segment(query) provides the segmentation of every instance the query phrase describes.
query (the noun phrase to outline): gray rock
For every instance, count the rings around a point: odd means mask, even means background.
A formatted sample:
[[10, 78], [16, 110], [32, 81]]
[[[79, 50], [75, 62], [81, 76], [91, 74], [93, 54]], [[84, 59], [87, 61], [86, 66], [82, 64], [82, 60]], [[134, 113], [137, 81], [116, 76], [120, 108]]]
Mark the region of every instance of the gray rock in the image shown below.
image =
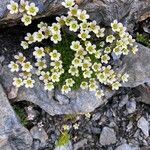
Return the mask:
[[73, 147], [71, 142], [70, 140], [67, 144], [59, 146], [58, 146], [53, 150], [73, 150]]
[[9, 93], [8, 94], [8, 99], [13, 99], [17, 97], [18, 92], [18, 88], [13, 86], [12, 86]]
[[123, 144], [119, 146], [114, 150], [141, 150], [139, 148], [135, 147], [131, 147], [131, 146], [127, 144]]
[[128, 114], [134, 113], [136, 110], [136, 101], [133, 99], [129, 101], [128, 102], [126, 105], [126, 107]]
[[59, 102], [61, 105], [69, 104], [69, 98], [65, 95], [61, 94], [61, 91], [57, 89], [55, 91], [55, 97]]
[[[150, 104], [150, 98], [149, 100], [150, 92], [150, 85], [149, 87], [150, 81], [150, 49], [140, 44], [138, 44], [138, 47], [139, 51], [134, 55], [129, 55], [124, 58], [124, 62], [125, 70], [129, 75], [129, 79], [128, 82], [124, 83], [123, 86], [124, 87], [136, 87], [136, 88], [138, 91], [138, 95], [142, 97], [140, 99], [136, 99], [147, 104]], [[143, 85], [146, 83], [148, 86]]]
[[39, 128], [36, 126], [35, 126], [30, 130], [31, 136], [32, 134], [33, 139], [38, 140], [40, 141], [39, 145], [39, 149], [40, 147], [44, 147], [46, 144], [47, 139], [48, 141], [48, 136], [44, 129], [45, 128], [40, 128], [40, 131]]
[[126, 87], [135, 87], [147, 82], [150, 83], [150, 58], [149, 60], [150, 56], [150, 49], [140, 44], [138, 44], [138, 49], [140, 50], [136, 53], [138, 54], [132, 55], [132, 54], [125, 57], [124, 59], [125, 71], [129, 74], [129, 78], [128, 82], [124, 83], [123, 86]]
[[94, 121], [96, 121], [100, 119], [101, 115], [101, 113], [97, 112], [99, 113], [93, 114], [92, 119]]
[[129, 96], [127, 95], [123, 96], [123, 97], [119, 104], [119, 108], [120, 106], [121, 108], [128, 103]]
[[[115, 93], [112, 91], [106, 90], [105, 93], [105, 97], [103, 98], [98, 98], [96, 97], [94, 92], [91, 92], [84, 90], [79, 89], [78, 91], [73, 91], [63, 97], [67, 97], [67, 101], [69, 98], [69, 104], [61, 105], [59, 101], [60, 101], [60, 96], [58, 101], [57, 99], [58, 97], [58, 94], [56, 98], [55, 95], [55, 91], [53, 91], [50, 93], [44, 90], [43, 89], [43, 84], [38, 80], [40, 79], [35, 78], [36, 83], [35, 84], [34, 88], [30, 89], [27, 89], [23, 87], [19, 89], [18, 94], [16, 100], [20, 101], [25, 100], [33, 103], [37, 105], [51, 115], [62, 114], [67, 114], [84, 113], [91, 112], [95, 110], [95, 108], [96, 108], [103, 104], [107, 102], [108, 98], [109, 98]], [[14, 75], [12, 74], [7, 66], [3, 66], [3, 71], [1, 75], [0, 76], [0, 81], [1, 79], [3, 85], [6, 90], [6, 91], [10, 91], [11, 87], [12, 87], [12, 83]]]
[[[123, 0], [119, 1], [117, 0], [96, 0], [92, 1], [88, 0], [76, 0], [80, 6], [80, 8], [86, 9], [90, 15], [92, 19], [96, 19], [98, 23], [102, 22], [104, 24], [108, 26], [114, 19], [121, 20], [122, 20], [124, 24], [128, 25], [129, 28], [132, 28], [134, 23], [138, 22], [139, 20], [146, 19], [147, 13], [149, 9], [150, 4], [150, 0]], [[38, 14], [35, 18], [46, 17], [46, 16], [55, 15], [66, 13], [66, 9], [63, 8], [61, 4], [62, 0], [31, 0], [31, 2], [33, 1], [40, 10]], [[10, 15], [6, 7], [10, 0], [0, 1], [0, 24], [6, 25], [11, 24], [17, 23], [20, 18], [21, 18], [21, 14], [14, 15]], [[20, 0], [14, 0], [17, 2]]]
[[108, 127], [104, 127], [102, 130], [102, 132], [100, 136], [100, 144], [104, 146], [112, 144], [115, 144], [116, 142], [116, 134], [114, 130], [114, 129]]
[[32, 138], [30, 134], [27, 129], [22, 126], [17, 119], [17, 118], [7, 98], [1, 85], [0, 86], [0, 150], [31, 150], [32, 140]]
[[140, 97], [138, 100], [142, 102], [150, 105], [150, 97], [149, 99], [150, 95], [150, 85], [147, 86], [143, 84], [144, 85], [141, 85], [136, 88], [138, 93]]
[[78, 141], [80, 142], [75, 143], [73, 147], [74, 147], [74, 150], [79, 150], [80, 148], [84, 148], [84, 145], [87, 144], [87, 139], [83, 139], [83, 140]]
[[145, 137], [149, 137], [149, 122], [143, 117], [141, 117], [138, 121], [137, 125], [142, 131], [144, 133]]

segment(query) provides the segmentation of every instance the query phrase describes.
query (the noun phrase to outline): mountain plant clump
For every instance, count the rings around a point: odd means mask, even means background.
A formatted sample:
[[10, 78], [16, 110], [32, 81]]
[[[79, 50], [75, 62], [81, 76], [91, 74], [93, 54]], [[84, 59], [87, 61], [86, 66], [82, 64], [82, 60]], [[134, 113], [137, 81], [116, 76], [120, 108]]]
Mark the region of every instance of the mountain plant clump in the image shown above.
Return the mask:
[[[112, 54], [119, 56], [126, 55], [131, 53], [135, 54], [138, 50], [136, 44], [135, 46], [135, 41], [132, 37], [126, 30], [122, 23], [119, 23], [116, 19], [111, 24], [112, 34], [108, 35], [105, 35], [105, 28], [101, 28], [95, 21], [90, 21], [90, 18], [86, 11], [79, 9], [77, 3], [76, 5], [75, 0], [65, 0], [62, 4], [68, 11], [67, 15], [63, 15], [56, 18], [56, 22], [51, 24], [41, 22], [37, 25], [38, 31], [31, 33], [27, 33], [24, 39], [25, 40], [20, 43], [24, 50], [28, 49], [30, 45], [38, 43], [42, 43], [43, 40], [48, 40], [53, 46], [46, 47], [40, 46], [35, 46], [32, 54], [35, 60], [31, 62], [20, 52], [16, 55], [14, 57], [16, 61], [10, 61], [9, 67], [12, 72], [17, 72], [18, 76], [13, 79], [13, 85], [17, 87], [25, 86], [27, 88], [33, 88], [35, 84], [35, 81], [33, 77], [33, 70], [35, 70], [36, 74], [39, 78], [44, 84], [44, 89], [48, 91], [52, 90], [56, 87], [60, 87], [63, 94], [67, 93], [72, 90], [79, 84], [79, 87], [83, 89], [89, 89], [89, 91], [95, 91], [95, 95], [98, 97], [104, 96], [104, 93], [102, 89], [102, 85], [108, 86], [112, 88], [112, 90], [118, 90], [121, 86], [123, 82], [127, 82], [129, 75], [126, 73], [119, 73], [114, 70], [112, 60]], [[10, 13], [24, 12], [22, 20], [26, 26], [30, 23], [28, 18], [23, 19], [27, 12], [27, 16], [35, 16], [39, 9], [32, 2], [30, 5], [28, 1], [21, 0], [20, 5], [12, 1], [8, 6]], [[60, 48], [56, 46], [68, 37], [63, 37], [66, 28], [68, 28], [74, 37], [70, 43], [69, 50], [68, 52], [66, 47]], [[65, 61], [70, 52], [73, 59], [69, 62]], [[24, 10], [20, 11], [23, 6]]]

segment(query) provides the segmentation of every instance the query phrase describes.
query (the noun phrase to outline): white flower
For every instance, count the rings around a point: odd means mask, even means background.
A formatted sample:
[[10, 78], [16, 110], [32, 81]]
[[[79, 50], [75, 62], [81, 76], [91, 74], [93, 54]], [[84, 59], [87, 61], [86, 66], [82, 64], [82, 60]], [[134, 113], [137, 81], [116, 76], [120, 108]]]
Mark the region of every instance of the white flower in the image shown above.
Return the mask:
[[90, 78], [89, 83], [92, 84], [96, 84], [96, 79], [94, 78]]
[[29, 72], [23, 72], [18, 75], [24, 79], [28, 79], [27, 78], [32, 76], [33, 75]]
[[62, 91], [62, 95], [63, 94], [67, 93], [72, 90], [71, 89], [69, 86], [65, 85], [63, 85], [61, 91]]
[[28, 119], [29, 120], [33, 120], [35, 116], [32, 114], [28, 114], [27, 120]]
[[46, 68], [47, 68], [46, 61], [47, 60], [37, 60], [37, 63], [36, 61], [35, 66], [39, 67], [38, 68], [38, 70], [42, 70]]
[[75, 20], [73, 17], [69, 16], [65, 17], [64, 18], [65, 23], [68, 27], [69, 26], [71, 21]]
[[123, 83], [127, 82], [129, 77], [129, 76], [126, 72], [121, 78]]
[[15, 78], [17, 77], [13, 78], [13, 85], [17, 87], [19, 87], [23, 86], [23, 80], [20, 78]]
[[59, 82], [60, 78], [60, 74], [56, 73], [58, 72], [53, 72], [51, 76], [52, 83], [53, 82]]
[[96, 37], [98, 38], [102, 37], [101, 38], [105, 36], [105, 32], [104, 34], [105, 30], [105, 28], [103, 28], [99, 29], [96, 33]]
[[89, 61], [85, 62], [85, 60], [82, 64], [82, 69], [81, 67], [82, 71], [89, 70], [90, 70], [90, 66], [92, 65]]
[[67, 71], [73, 76], [79, 76], [79, 69], [78, 71], [77, 67], [71, 65], [69, 70]]
[[79, 129], [79, 124], [75, 123], [73, 126], [73, 127], [75, 130]]
[[50, 72], [46, 71], [48, 72], [41, 71], [40, 75], [41, 74], [41, 76], [39, 78], [39, 79], [44, 81], [44, 83], [46, 83], [51, 79], [50, 76]]
[[27, 80], [24, 80], [25, 87], [28, 88], [33, 88], [34, 86], [35, 81], [33, 79], [29, 78], [25, 79]]
[[35, 74], [38, 76], [40, 76], [42, 71], [38, 69], [35, 71]]
[[9, 2], [11, 3], [7, 5], [7, 9], [10, 10], [10, 14], [13, 14], [18, 13], [18, 3], [17, 3], [12, 0]]
[[27, 33], [25, 37], [25, 40], [29, 43], [27, 44], [31, 44], [35, 41], [33, 35], [31, 33]]
[[69, 8], [73, 6], [75, 4], [74, 0], [65, 0], [65, 2], [62, 2], [62, 4], [65, 8]]
[[32, 23], [32, 17], [25, 14], [24, 14], [22, 18], [21, 17], [21, 21], [25, 24], [23, 25], [27, 26]]
[[135, 46], [130, 50], [134, 53], [132, 54], [136, 54], [136, 53], [138, 50], [137, 45]]
[[79, 41], [72, 41], [70, 48], [75, 51], [76, 51], [82, 48], [82, 46], [81, 46]]
[[101, 69], [102, 64], [100, 63], [95, 62], [92, 66], [93, 71], [96, 72], [100, 71]]
[[89, 19], [89, 15], [87, 14], [86, 10], [81, 11], [83, 10], [78, 10], [77, 15], [77, 16], [80, 21], [84, 21], [88, 19]]
[[89, 91], [97, 91], [95, 90], [99, 87], [95, 84], [97, 83], [90, 83], [89, 86]]
[[33, 56], [34, 55], [36, 59], [40, 59], [45, 56], [44, 49], [43, 47], [35, 47], [34, 49], [36, 50], [33, 52]]
[[88, 87], [88, 83], [84, 81], [83, 81], [80, 86], [82, 89], [87, 89]]
[[61, 69], [62, 67], [62, 61], [54, 61], [56, 62], [51, 62], [51, 66], [52, 66], [56, 69]]
[[121, 52], [121, 47], [118, 46], [114, 48], [113, 51], [116, 55], [121, 55], [122, 51]]
[[41, 42], [41, 41], [45, 38], [42, 32], [43, 31], [37, 31], [39, 32], [34, 32], [33, 36], [35, 41]]
[[24, 0], [22, 0], [20, 1], [19, 12], [23, 13], [22, 12], [26, 11], [26, 6], [30, 5], [29, 4], [29, 2]]
[[97, 74], [97, 79], [98, 79], [100, 83], [105, 83], [107, 79], [106, 75], [104, 73], [100, 72]]
[[36, 26], [40, 29], [44, 28], [48, 26], [48, 24], [42, 21]]
[[24, 48], [22, 49], [26, 49], [30, 47], [29, 46], [28, 42], [24, 41], [21, 41], [21, 46]]
[[88, 56], [87, 55], [84, 59], [84, 63], [89, 63], [91, 67], [92, 64], [91, 63], [91, 58]]
[[60, 26], [64, 26], [65, 24], [65, 16], [60, 16], [62, 17], [56, 17], [56, 19], [57, 21]]
[[85, 31], [81, 31], [79, 35], [78, 33], [78, 37], [82, 39], [84, 41], [85, 41], [91, 37], [89, 34], [89, 31], [87, 30]]
[[111, 48], [109, 47], [105, 47], [104, 53], [108, 54], [111, 53]]
[[97, 90], [95, 94], [96, 97], [100, 98], [104, 96], [104, 94], [103, 90]]
[[113, 83], [112, 86], [112, 90], [118, 90], [119, 88], [120, 86], [121, 88], [121, 84], [117, 81]]
[[68, 125], [63, 125], [63, 129], [66, 131], [69, 131], [70, 130], [70, 126]]
[[68, 15], [71, 16], [77, 16], [78, 9], [78, 5], [75, 5], [73, 8], [72, 6], [68, 12]]
[[101, 62], [107, 64], [110, 59], [110, 57], [106, 54], [105, 54], [101, 56]]
[[79, 28], [78, 22], [76, 21], [71, 21], [69, 25], [69, 29], [70, 31], [77, 32], [77, 31]]
[[87, 51], [86, 51], [82, 48], [78, 50], [77, 50], [75, 54], [75, 57], [79, 57], [80, 59], [84, 59], [84, 57], [87, 53]]
[[91, 114], [89, 113], [85, 113], [85, 117], [88, 118], [92, 117], [91, 116]]
[[44, 85], [44, 89], [50, 91], [52, 91], [54, 88], [54, 86], [52, 82], [48, 82]]
[[96, 51], [96, 45], [94, 43], [92, 46], [91, 42], [88, 42], [87, 46], [86, 44], [86, 49], [89, 54], [94, 54]]
[[115, 39], [116, 38], [112, 35], [110, 35], [106, 37], [106, 42], [108, 43], [112, 43]]
[[39, 29], [44, 32], [44, 38], [47, 39], [51, 36], [52, 33], [51, 32], [50, 26], [46, 27], [41, 28], [43, 29]]
[[56, 61], [58, 61], [60, 58], [61, 54], [56, 51], [58, 50], [53, 50], [53, 51], [49, 53], [51, 54], [49, 54], [51, 58], [51, 60]]
[[18, 55], [15, 55], [14, 58], [18, 61], [16, 62], [22, 64], [25, 60], [26, 59], [23, 55], [23, 54], [19, 52]]
[[83, 21], [85, 22], [80, 23], [80, 29], [83, 30], [88, 30], [89, 26], [89, 23], [87, 21]]
[[91, 78], [93, 72], [91, 70], [87, 70], [83, 72], [83, 74], [84, 78]]
[[61, 27], [59, 23], [52, 23], [51, 30], [52, 34], [59, 33], [60, 33], [60, 29]]
[[110, 77], [114, 72], [111, 68], [111, 66], [109, 64], [107, 67], [105, 66], [102, 67], [103, 73], [106, 75], [104, 76]]
[[95, 57], [98, 59], [101, 57], [102, 53], [102, 51], [101, 50], [97, 50], [95, 53]]
[[26, 5], [25, 9], [27, 10], [27, 14], [32, 16], [36, 16], [37, 12], [38, 14], [39, 8], [35, 6], [35, 3], [30, 3], [30, 5]]
[[116, 74], [115, 73], [109, 76], [107, 82], [109, 83], [107, 84], [111, 84], [114, 83], [117, 79], [116, 78]]
[[25, 62], [27, 63], [22, 63], [22, 71], [29, 72], [31, 72], [32, 68], [33, 68], [30, 62]]
[[129, 50], [126, 48], [125, 47], [122, 51], [123, 55], [128, 55], [129, 54]]
[[65, 82], [67, 86], [72, 87], [74, 85], [75, 81], [71, 78], [67, 79], [66, 78]]
[[72, 62], [72, 64], [76, 67], [82, 66], [82, 60], [78, 58], [75, 57]]
[[51, 42], [52, 41], [56, 44], [60, 41], [62, 40], [60, 32], [53, 34], [51, 38]]
[[95, 20], [89, 23], [89, 27], [90, 31], [92, 31], [96, 30], [97, 24]]
[[104, 40], [103, 42], [102, 40], [99, 44], [100, 47], [103, 48], [104, 48], [105, 44]]
[[118, 23], [117, 19], [116, 21], [115, 19], [111, 24], [112, 30], [115, 32], [119, 32], [123, 26], [122, 23]]
[[18, 72], [19, 70], [19, 65], [16, 63], [12, 61], [11, 61], [9, 65], [7, 66], [10, 68], [11, 72]]

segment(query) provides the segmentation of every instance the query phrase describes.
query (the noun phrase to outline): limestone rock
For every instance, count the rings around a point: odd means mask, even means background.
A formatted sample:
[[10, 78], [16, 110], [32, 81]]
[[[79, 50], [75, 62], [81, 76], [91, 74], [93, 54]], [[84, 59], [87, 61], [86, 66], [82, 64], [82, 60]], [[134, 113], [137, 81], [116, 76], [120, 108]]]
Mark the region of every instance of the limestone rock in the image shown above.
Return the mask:
[[[108, 100], [114, 93], [113, 91], [109, 91], [108, 88], [105, 92], [105, 97], [103, 98], [98, 98], [95, 96], [95, 92], [90, 92], [86, 90], [82, 90], [80, 89], [77, 91], [73, 91], [68, 94], [63, 96], [61, 93], [57, 93], [57, 95], [55, 98], [55, 91], [49, 92], [45, 91], [43, 87], [44, 87], [42, 83], [38, 80], [40, 79], [35, 78], [36, 83], [35, 84], [34, 88], [30, 89], [27, 89], [23, 87], [18, 90], [17, 101], [20, 101], [25, 100], [33, 103], [37, 105], [47, 112], [51, 115], [62, 114], [67, 114], [84, 113], [91, 112], [95, 110], [95, 108], [96, 108], [102, 105], [108, 101]], [[4, 87], [7, 90], [5, 91], [10, 91], [12, 84], [13, 79], [12, 81], [14, 75], [10, 72], [10, 70], [7, 66], [3, 66], [3, 72], [0, 76], [0, 78]], [[60, 103], [60, 97], [62, 97], [62, 96], [67, 98], [67, 101], [69, 98], [69, 103], [61, 104]], [[59, 94], [59, 98], [57, 101], [58, 96]]]
[[[149, 0], [110, 0], [92, 0], [94, 1], [88, 0], [79, 0], [81, 1], [75, 0], [79, 4], [80, 8], [86, 9], [90, 15], [92, 19], [95, 19], [98, 23], [102, 23], [106, 25], [107, 26], [115, 19], [120, 20], [129, 27], [133, 27], [133, 23], [135, 23], [139, 21], [139, 20], [143, 20], [143, 18], [147, 18], [148, 14], [149, 14], [150, 2]], [[35, 2], [35, 3], [39, 8], [39, 12], [36, 18], [44, 17], [54, 15], [66, 14], [66, 10], [61, 4], [62, 0], [31, 0], [31, 2]], [[4, 1], [0, 1], [0, 24], [6, 25], [7, 24], [11, 25], [18, 22], [19, 19], [20, 21], [21, 15], [21, 14], [14, 15], [10, 15], [6, 7], [10, 0], [6, 0]], [[19, 2], [19, 0], [14, 1]]]
[[141, 129], [145, 136], [145, 137], [149, 137], [149, 129], [150, 131], [149, 126], [149, 122], [143, 117], [141, 117], [138, 121], [137, 126]]
[[150, 83], [150, 49], [140, 44], [138, 44], [138, 49], [140, 50], [136, 53], [138, 54], [132, 55], [134, 54], [129, 55], [124, 58], [125, 72], [127, 72], [129, 74], [129, 78], [128, 82], [124, 83], [123, 86], [126, 87], [135, 87], [140, 85], [144, 83]]
[[41, 141], [40, 142], [40, 147], [44, 147], [46, 144], [46, 140], [48, 140], [48, 136], [44, 129], [44, 128], [39, 129], [37, 126], [35, 126], [30, 130], [31, 136], [32, 134], [33, 139]]
[[127, 144], [123, 144], [119, 146], [114, 150], [141, 150], [139, 148], [135, 147], [131, 147], [131, 146]]
[[104, 146], [116, 143], [116, 135], [115, 131], [111, 128], [107, 127], [104, 127], [102, 130], [102, 132], [100, 136], [100, 144]]
[[17, 118], [10, 104], [9, 103], [7, 98], [5, 94], [1, 85], [0, 86], [0, 149], [3, 150], [32, 150], [31, 146], [32, 144], [32, 138], [27, 129], [26, 129], [21, 125], [17, 119]]
[[143, 84], [144, 85], [141, 85], [136, 88], [137, 90], [138, 93], [139, 91], [140, 99], [138, 99], [142, 102], [150, 105], [150, 97], [149, 99], [150, 95], [150, 85], [147, 86]]

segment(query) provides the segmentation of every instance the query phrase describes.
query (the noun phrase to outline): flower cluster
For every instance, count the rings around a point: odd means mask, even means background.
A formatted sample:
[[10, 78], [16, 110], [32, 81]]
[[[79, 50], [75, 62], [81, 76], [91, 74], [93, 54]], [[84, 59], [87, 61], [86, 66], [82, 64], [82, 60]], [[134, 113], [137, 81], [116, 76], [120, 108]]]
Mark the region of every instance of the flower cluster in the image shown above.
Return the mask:
[[[53, 44], [55, 45], [61, 41], [62, 41], [62, 34], [63, 26], [66, 26], [72, 32], [77, 34], [77, 38], [71, 42], [70, 51], [74, 51], [74, 58], [71, 63], [68, 70], [64, 70], [64, 66], [65, 64], [62, 60], [61, 52], [57, 50], [52, 48], [42, 47], [35, 47], [33, 53], [36, 61], [34, 67], [39, 78], [44, 84], [44, 89], [50, 91], [54, 89], [55, 85], [60, 82], [61, 76], [65, 76], [66, 72], [71, 76], [65, 79], [61, 88], [62, 94], [67, 93], [72, 90], [76, 83], [75, 79], [80, 77], [82, 74], [82, 81], [79, 86], [83, 89], [89, 89], [89, 91], [94, 91], [96, 96], [99, 97], [105, 96], [101, 85], [106, 85], [113, 88], [111, 90], [118, 90], [123, 82], [127, 82], [129, 75], [126, 73], [117, 73], [113, 67], [111, 63], [111, 54], [122, 56], [123, 55], [127, 55], [132, 52], [134, 55], [137, 51], [137, 46], [135, 45], [135, 41], [132, 37], [126, 30], [122, 23], [118, 23], [116, 19], [111, 25], [112, 30], [112, 34], [105, 36], [105, 29], [100, 27], [95, 21], [89, 21], [89, 16], [85, 10], [79, 9], [74, 0], [66, 0], [61, 4], [68, 9], [68, 15], [64, 16], [56, 17], [56, 23], [49, 24], [44, 22], [40, 22], [37, 26], [39, 31], [32, 33], [27, 33], [24, 39], [21, 43], [22, 49], [27, 49], [30, 45], [37, 42], [41, 42], [45, 39], [50, 39]], [[25, 87], [32, 87], [35, 81], [31, 78], [32, 76], [31, 71], [33, 67], [31, 66], [30, 62], [26, 62], [25, 63], [26, 59], [21, 52], [15, 56], [16, 62], [11, 62], [9, 66], [12, 72], [17, 72], [22, 71], [19, 78], [14, 78], [14, 85], [18, 87], [25, 85]], [[33, 15], [32, 11], [27, 15]], [[93, 39], [98, 39], [95, 43]], [[105, 40], [101, 41], [105, 38]], [[36, 15], [36, 13], [33, 14]]]
[[19, 77], [17, 78], [16, 76], [13, 80], [13, 85], [17, 87], [20, 87], [24, 85], [27, 88], [33, 88], [35, 82], [32, 78], [32, 76], [31, 72], [33, 68], [33, 67], [29, 61], [26, 61], [26, 59], [23, 55], [22, 53], [17, 53], [19, 54], [14, 56], [14, 57], [16, 61], [16, 62], [11, 61], [9, 65], [8, 66], [11, 70], [13, 72], [19, 72]]
[[23, 17], [22, 15], [21, 21], [25, 24], [23, 25], [27, 26], [32, 23], [32, 17], [37, 15], [37, 14], [39, 10], [39, 8], [35, 6], [35, 3], [29, 3], [29, 1], [21, 0], [20, 0], [20, 4], [18, 6], [18, 3], [17, 3], [12, 0], [9, 2], [11, 3], [7, 5], [7, 7], [10, 12], [10, 14], [13, 14], [22, 13]]

